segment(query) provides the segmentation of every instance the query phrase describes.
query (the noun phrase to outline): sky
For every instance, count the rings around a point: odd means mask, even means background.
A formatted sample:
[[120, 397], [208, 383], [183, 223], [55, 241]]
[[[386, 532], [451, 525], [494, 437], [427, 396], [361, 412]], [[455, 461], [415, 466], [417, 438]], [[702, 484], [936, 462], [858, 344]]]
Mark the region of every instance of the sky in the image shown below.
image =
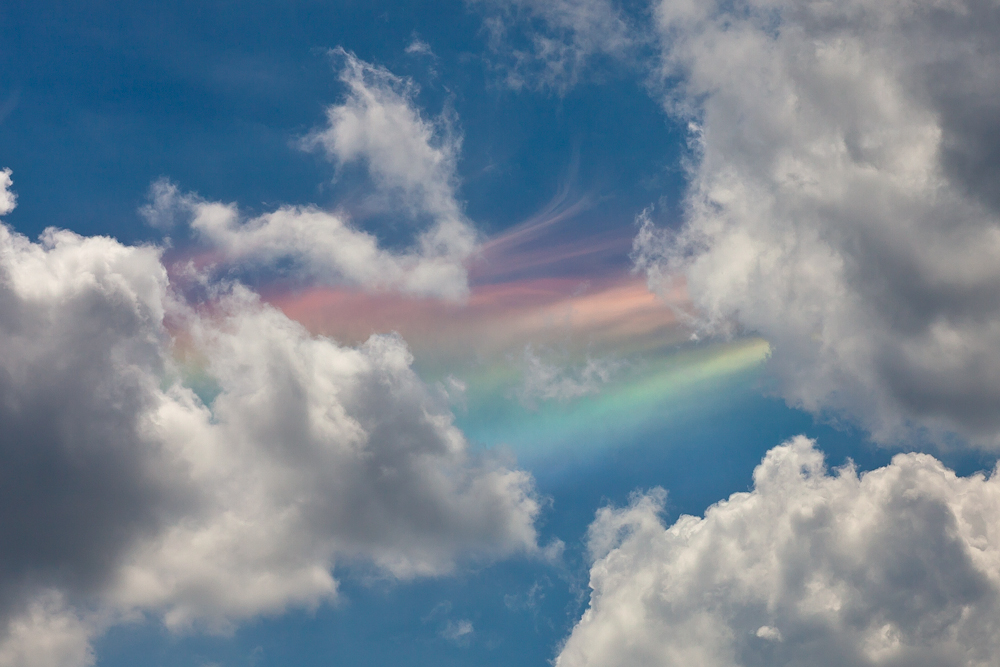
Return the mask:
[[0, 12], [0, 522], [0, 667], [240, 667], [337, 665], [774, 666], [1000, 666], [1000, 153], [1000, 8], [994, 0], [530, 0], [170, 2], [7, 0]]

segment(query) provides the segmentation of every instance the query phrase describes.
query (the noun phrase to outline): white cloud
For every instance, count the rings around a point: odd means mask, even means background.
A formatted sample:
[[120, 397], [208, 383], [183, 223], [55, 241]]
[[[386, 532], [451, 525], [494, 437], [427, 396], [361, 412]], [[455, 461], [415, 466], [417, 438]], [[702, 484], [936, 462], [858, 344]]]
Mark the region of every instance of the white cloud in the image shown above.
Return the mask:
[[396, 336], [376, 336], [355, 349], [317, 338], [242, 287], [212, 286], [213, 300], [191, 307], [172, 291], [157, 247], [127, 247], [111, 239], [48, 229], [37, 244], [0, 225], [0, 455], [3, 459], [0, 526], [7, 546], [0, 552], [0, 665], [74, 667], [92, 663], [88, 640], [116, 619], [142, 614], [158, 616], [170, 627], [226, 631], [242, 619], [295, 606], [313, 606], [336, 595], [333, 565], [345, 562], [367, 563], [390, 576], [407, 578], [448, 572], [460, 557], [494, 558], [517, 553], [540, 555], [533, 522], [540, 508], [529, 475], [470, 453], [441, 393], [416, 377], [405, 343]]
[[592, 358], [588, 356], [586, 363], [580, 368], [567, 368], [544, 361], [529, 344], [525, 348], [523, 356], [523, 384], [520, 391], [521, 400], [530, 406], [541, 400], [553, 400], [564, 402], [585, 396], [599, 393], [602, 386], [607, 383], [622, 366], [622, 362], [610, 359]]
[[182, 194], [176, 185], [166, 178], [161, 178], [151, 184], [149, 192], [149, 203], [140, 208], [140, 213], [151, 227], [164, 231], [170, 231], [180, 222], [189, 217], [191, 208], [199, 203], [196, 197]]
[[373, 289], [386, 289], [459, 300], [469, 293], [465, 263], [477, 248], [477, 235], [456, 196], [458, 159], [461, 141], [446, 114], [432, 122], [424, 119], [414, 104], [415, 84], [376, 66], [360, 61], [352, 54], [339, 51], [346, 63], [340, 77], [349, 89], [344, 103], [327, 108], [327, 126], [310, 134], [301, 144], [308, 149], [320, 149], [339, 165], [363, 162], [380, 193], [398, 203], [405, 215], [418, 223], [429, 220], [408, 251], [396, 252], [383, 248], [375, 236], [355, 227], [343, 213], [332, 213], [313, 206], [289, 206], [245, 220], [236, 205], [208, 201], [191, 194], [182, 194], [170, 181], [160, 180], [151, 187], [150, 204], [141, 210], [151, 225], [168, 230], [182, 213], [195, 232], [223, 253], [224, 262], [261, 268], [292, 260], [298, 272], [326, 282], [347, 282]]
[[404, 49], [405, 53], [412, 55], [420, 55], [433, 57], [434, 55], [432, 48], [428, 43], [416, 38], [414, 38], [412, 42]]
[[16, 196], [14, 192], [10, 190], [12, 183], [12, 172], [9, 168], [0, 171], [0, 215], [5, 215], [13, 210], [16, 206]]
[[0, 665], [15, 667], [88, 667], [95, 663], [96, 657], [90, 645], [90, 639], [95, 630], [65, 606], [65, 602], [57, 592], [47, 590], [29, 603], [25, 612], [10, 622], [0, 643]]
[[[640, 37], [619, 6], [609, 0], [468, 0], [470, 5], [482, 7], [488, 14], [485, 25], [490, 33], [494, 48], [510, 60], [507, 64], [507, 83], [515, 89], [524, 86], [553, 88], [562, 92], [577, 83], [583, 71], [599, 56], [621, 60], [626, 59]], [[507, 33], [525, 31], [529, 46], [520, 46]]]
[[[527, 474], [469, 458], [465, 440], [439, 396], [414, 375], [406, 345], [396, 336], [375, 336], [358, 349], [341, 348], [328, 339], [315, 339], [277, 310], [259, 304], [254, 295], [239, 289], [218, 304], [216, 315], [190, 323], [191, 338], [221, 390], [208, 410], [167, 403], [157, 416], [164, 442], [184, 451], [196, 486], [212, 492], [200, 510], [141, 546], [123, 571], [114, 595], [124, 606], [164, 607], [167, 625], [182, 626], [201, 617], [216, 622], [280, 610], [289, 603], [312, 605], [336, 592], [330, 570], [334, 557], [367, 559], [399, 578], [450, 571], [457, 553], [498, 555], [535, 550], [533, 520], [539, 509]], [[179, 390], [178, 400], [193, 401]]]
[[304, 145], [321, 149], [340, 165], [362, 161], [378, 186], [387, 193], [399, 194], [412, 211], [430, 216], [434, 224], [417, 238], [422, 258], [461, 263], [474, 252], [476, 235], [466, 219], [456, 195], [458, 161], [462, 139], [455, 129], [453, 120], [446, 112], [433, 121], [426, 120], [415, 107], [413, 97], [417, 91], [415, 82], [395, 76], [387, 70], [359, 60], [352, 54], [340, 51], [346, 63], [340, 79], [348, 86], [349, 93], [344, 103], [327, 108], [328, 127], [314, 132], [304, 141]]
[[473, 623], [466, 619], [457, 621], [451, 620], [447, 622], [440, 634], [444, 638], [459, 645], [467, 645], [474, 631]]
[[813, 442], [801, 436], [771, 450], [754, 473], [754, 488], [708, 508], [703, 518], [682, 515], [669, 529], [660, 522], [664, 493], [637, 496], [628, 508], [602, 508], [590, 530], [592, 603], [555, 660], [558, 667], [617, 665], [700, 665], [704, 667], [750, 665], [965, 666], [996, 664], [1000, 639], [1000, 475], [959, 477], [928, 455], [900, 454], [888, 466], [858, 476], [851, 467], [828, 474]]
[[757, 330], [772, 342], [772, 367], [789, 402], [814, 412], [830, 412], [856, 420], [885, 442], [921, 431], [935, 438], [954, 431], [983, 445], [1000, 443], [1000, 196], [1000, 132], [996, 121], [1000, 88], [1000, 17], [994, 3], [977, 0], [927, 2], [856, 0], [834, 3], [806, 0], [753, 0], [739, 4], [666, 0], [657, 4], [656, 17], [663, 39], [662, 75], [682, 81], [665, 97], [669, 110], [691, 119], [696, 152], [684, 229], [668, 239], [647, 232], [637, 249], [654, 283], [666, 276], [683, 276], [708, 331]]
[[322, 150], [339, 165], [359, 161], [365, 164], [378, 185], [389, 191], [399, 191], [413, 210], [430, 214], [440, 222], [445, 220], [462, 221], [462, 214], [455, 196], [457, 162], [461, 146], [461, 137], [455, 131], [452, 121], [446, 114], [432, 121], [425, 120], [413, 104], [417, 88], [412, 80], [396, 76], [384, 68], [367, 63], [342, 50], [336, 50], [346, 63], [340, 77], [349, 90], [344, 103], [327, 108], [327, 126], [312, 133], [304, 141], [304, 147]]
[[224, 252], [228, 261], [257, 268], [274, 265], [284, 260], [294, 259], [298, 274], [329, 283], [345, 282], [373, 289], [397, 290], [414, 295], [434, 296], [457, 300], [465, 297], [469, 291], [464, 261], [475, 247], [472, 230], [461, 223], [433, 228], [419, 238], [417, 248], [410, 252], [396, 253], [381, 247], [376, 237], [351, 225], [342, 215], [311, 207], [286, 207], [248, 220], [242, 219], [235, 205], [203, 201], [186, 194], [185, 199], [191, 203], [191, 227], [204, 239]]

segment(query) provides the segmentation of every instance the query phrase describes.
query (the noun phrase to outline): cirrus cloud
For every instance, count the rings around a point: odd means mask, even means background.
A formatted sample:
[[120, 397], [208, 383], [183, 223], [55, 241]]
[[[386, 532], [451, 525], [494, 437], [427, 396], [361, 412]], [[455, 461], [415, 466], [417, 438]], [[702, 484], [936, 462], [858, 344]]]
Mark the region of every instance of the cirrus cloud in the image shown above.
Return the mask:
[[[507, 86], [517, 89], [524, 87], [550, 88], [563, 93], [578, 82], [582, 74], [589, 66], [602, 57], [620, 61], [627, 60], [644, 39], [620, 3], [604, 0], [466, 0], [470, 6], [481, 8], [487, 15], [484, 22], [495, 52], [502, 53]], [[522, 45], [518, 37], [528, 43]]]

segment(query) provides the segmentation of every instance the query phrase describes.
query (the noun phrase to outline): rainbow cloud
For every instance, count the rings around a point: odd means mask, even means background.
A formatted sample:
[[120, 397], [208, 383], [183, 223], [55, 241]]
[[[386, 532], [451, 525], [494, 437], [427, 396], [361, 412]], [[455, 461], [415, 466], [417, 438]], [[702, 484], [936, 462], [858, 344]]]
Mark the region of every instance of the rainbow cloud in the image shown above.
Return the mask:
[[[265, 299], [314, 333], [353, 345], [376, 333], [396, 331], [410, 344], [417, 368], [426, 379], [465, 389], [457, 399], [458, 421], [472, 441], [486, 447], [505, 446], [528, 458], [557, 450], [560, 445], [586, 440], [596, 448], [612, 444], [616, 439], [661, 425], [684, 395], [757, 368], [771, 353], [766, 342], [756, 339], [706, 344], [691, 342], [691, 334], [674, 313], [687, 305], [682, 283], [666, 302], [651, 293], [644, 281], [630, 272], [627, 261], [628, 238], [598, 237], [567, 243], [558, 242], [558, 223], [569, 217], [561, 213], [534, 219], [486, 242], [470, 271], [472, 288], [465, 304], [332, 287], [264, 290]], [[568, 374], [600, 359], [613, 359], [616, 372], [577, 392], [573, 400], [524, 401], [525, 358], [535, 350]]]

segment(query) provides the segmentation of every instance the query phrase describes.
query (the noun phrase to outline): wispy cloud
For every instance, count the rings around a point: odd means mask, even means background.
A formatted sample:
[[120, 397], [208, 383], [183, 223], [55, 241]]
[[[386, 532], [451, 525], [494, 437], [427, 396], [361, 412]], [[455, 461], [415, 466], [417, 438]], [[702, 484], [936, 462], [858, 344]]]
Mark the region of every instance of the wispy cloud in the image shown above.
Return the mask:
[[475, 258], [470, 264], [470, 278], [474, 284], [501, 282], [543, 276], [550, 277], [571, 275], [579, 278], [599, 280], [625, 266], [632, 236], [627, 229], [613, 229], [591, 235], [572, 234], [574, 220], [593, 206], [589, 197], [571, 198], [566, 187], [540, 211], [526, 220], [483, 242]]
[[461, 207], [455, 196], [457, 184], [456, 164], [459, 157], [462, 140], [452, 115], [445, 113], [431, 120], [425, 119], [415, 107], [413, 99], [418, 87], [411, 79], [396, 76], [384, 68], [362, 61], [341, 48], [332, 53], [345, 62], [340, 78], [349, 90], [346, 100], [327, 109], [327, 126], [311, 133], [301, 142], [306, 149], [319, 149], [341, 166], [358, 160], [366, 166], [378, 186], [390, 194], [400, 194], [413, 211], [431, 215], [439, 226], [464, 223]]
[[520, 400], [531, 407], [539, 401], [553, 400], [563, 402], [598, 393], [603, 385], [609, 382], [621, 368], [624, 362], [608, 358], [595, 358], [588, 356], [584, 364], [577, 367], [560, 365], [544, 361], [530, 344], [524, 348], [522, 366], [523, 382], [519, 392]]
[[441, 636], [445, 639], [461, 646], [467, 645], [474, 633], [474, 627], [471, 621], [466, 618], [461, 620], [449, 620], [441, 631]]
[[405, 52], [408, 54], [434, 57], [433, 50], [429, 44], [415, 37], [412, 42], [406, 47]]
[[435, 301], [409, 299], [391, 295], [373, 295], [356, 291], [321, 288], [291, 292], [284, 291], [265, 294], [267, 299], [314, 332], [349, 341], [363, 340], [375, 331], [399, 331], [424, 362], [436, 359], [463, 359], [515, 352], [520, 354], [526, 343], [557, 344], [567, 339], [591, 346], [598, 352], [614, 350], [627, 354], [687, 340], [690, 334], [657, 296], [650, 292], [642, 280], [625, 275], [602, 283], [586, 284], [574, 279], [544, 279], [487, 285], [474, 288], [467, 302], [461, 306]]
[[327, 108], [327, 125], [306, 136], [301, 145], [322, 151], [340, 166], [356, 162], [364, 164], [377, 190], [399, 202], [398, 207], [418, 224], [427, 222], [408, 251], [396, 252], [384, 248], [377, 237], [355, 226], [345, 213], [327, 211], [314, 206], [289, 206], [247, 219], [235, 204], [209, 201], [191, 193], [184, 193], [166, 179], [152, 185], [149, 204], [141, 211], [152, 226], [167, 230], [183, 220], [227, 267], [252, 265], [257, 270], [290, 262], [296, 271], [309, 279], [332, 283], [342, 282], [377, 290], [388, 290], [460, 300], [468, 294], [466, 264], [477, 246], [477, 235], [456, 197], [456, 166], [461, 140], [449, 115], [426, 121], [414, 104], [415, 84], [341, 50], [335, 53], [345, 62], [340, 77], [349, 90], [344, 102]]
[[599, 57], [621, 60], [628, 58], [639, 40], [639, 34], [621, 7], [608, 0], [467, 0], [471, 6], [482, 9], [486, 13], [485, 26], [490, 35], [494, 51], [499, 56], [507, 84], [512, 87], [548, 88], [563, 93], [578, 82], [585, 71]]

